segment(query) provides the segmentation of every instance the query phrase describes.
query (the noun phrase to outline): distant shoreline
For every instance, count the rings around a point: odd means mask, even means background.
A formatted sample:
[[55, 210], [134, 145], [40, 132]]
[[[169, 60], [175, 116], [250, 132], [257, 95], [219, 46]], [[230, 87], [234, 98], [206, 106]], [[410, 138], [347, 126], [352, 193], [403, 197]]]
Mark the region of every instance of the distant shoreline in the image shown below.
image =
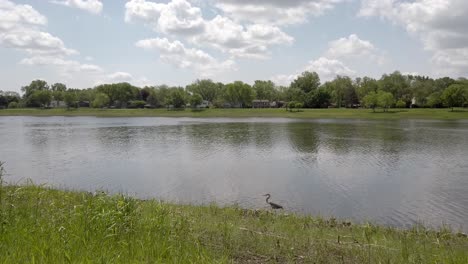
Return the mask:
[[463, 120], [461, 119], [468, 119], [468, 109], [459, 108], [452, 112], [448, 109], [427, 109], [423, 108], [415, 109], [391, 109], [386, 114], [379, 109], [375, 113], [369, 109], [304, 109], [298, 112], [290, 112], [285, 109], [209, 109], [197, 111], [192, 111], [191, 109], [179, 110], [155, 109], [105, 109], [83, 108], [67, 110], [68, 109], [48, 109], [24, 108], [22, 109], [8, 109], [0, 110], [0, 116], [84, 116], [107, 117], [179, 117], [212, 118], [220, 117], [237, 118], [273, 117], [284, 118], [313, 119], [374, 119], [378, 120], [413, 119]]

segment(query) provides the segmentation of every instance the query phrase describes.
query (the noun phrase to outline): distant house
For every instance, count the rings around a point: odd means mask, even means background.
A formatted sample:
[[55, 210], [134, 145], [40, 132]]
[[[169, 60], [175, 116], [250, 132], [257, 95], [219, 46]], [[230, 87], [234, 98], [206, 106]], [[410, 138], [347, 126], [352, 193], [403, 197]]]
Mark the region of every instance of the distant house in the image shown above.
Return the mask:
[[252, 103], [252, 107], [255, 108], [269, 108], [270, 106], [270, 101], [268, 100], [253, 100]]
[[50, 107], [55, 108], [65, 107], [67, 106], [65, 102], [63, 101], [57, 101], [53, 100], [50, 104]]
[[210, 104], [210, 102], [206, 100], [203, 100], [202, 103], [196, 106], [198, 108], [209, 108]]
[[224, 103], [223, 106], [223, 108], [242, 108], [242, 104], [240, 103]]
[[88, 101], [79, 101], [78, 104], [79, 107], [90, 107], [90, 102]]

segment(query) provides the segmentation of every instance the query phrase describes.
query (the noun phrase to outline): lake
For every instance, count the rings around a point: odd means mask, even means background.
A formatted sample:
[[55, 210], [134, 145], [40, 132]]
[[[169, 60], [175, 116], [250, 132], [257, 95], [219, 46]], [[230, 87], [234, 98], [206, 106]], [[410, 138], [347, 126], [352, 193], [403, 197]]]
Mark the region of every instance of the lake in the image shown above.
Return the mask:
[[365, 221], [407, 228], [419, 222], [434, 227], [446, 224], [457, 230], [468, 230], [468, 121], [435, 121], [411, 120], [389, 121], [353, 120], [300, 120], [273, 118], [230, 119], [226, 118], [201, 119], [181, 118], [105, 118], [83, 117], [0, 117], [0, 161], [4, 161], [7, 174], [4, 178], [10, 183], [24, 183], [29, 179], [38, 184], [45, 184], [60, 188], [92, 191], [105, 190], [114, 193], [120, 192], [141, 198], [155, 198], [177, 203], [233, 205], [249, 208], [268, 209], [262, 194], [271, 193], [272, 201], [283, 205], [288, 212], [336, 217], [360, 222]]

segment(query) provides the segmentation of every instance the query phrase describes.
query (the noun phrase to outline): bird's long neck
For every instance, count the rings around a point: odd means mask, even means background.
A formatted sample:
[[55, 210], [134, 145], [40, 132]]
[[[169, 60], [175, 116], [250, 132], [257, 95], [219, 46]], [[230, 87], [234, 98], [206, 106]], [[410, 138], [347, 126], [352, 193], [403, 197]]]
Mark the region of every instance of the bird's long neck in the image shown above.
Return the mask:
[[268, 195], [266, 199], [266, 203], [269, 203], [270, 196]]

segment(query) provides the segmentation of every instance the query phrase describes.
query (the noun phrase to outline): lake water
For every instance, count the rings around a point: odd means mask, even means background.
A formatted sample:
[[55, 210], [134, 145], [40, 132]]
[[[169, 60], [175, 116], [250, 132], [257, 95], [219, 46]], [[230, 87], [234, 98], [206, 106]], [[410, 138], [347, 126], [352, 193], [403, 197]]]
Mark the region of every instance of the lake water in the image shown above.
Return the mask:
[[50, 117], [0, 117], [0, 160], [5, 162], [6, 180], [11, 183], [31, 181], [62, 188], [84, 190], [106, 190], [112, 192], [121, 192], [142, 198], [157, 198], [172, 202], [202, 204], [215, 203], [222, 205], [236, 204], [246, 208], [267, 208], [262, 194], [270, 193], [273, 201], [282, 205], [290, 212], [327, 216], [405, 227], [421, 222], [434, 227], [447, 224], [458, 230], [468, 230], [468, 121], [428, 121], [412, 120], [390, 121], [340, 120], [243, 119], [141, 118]]

